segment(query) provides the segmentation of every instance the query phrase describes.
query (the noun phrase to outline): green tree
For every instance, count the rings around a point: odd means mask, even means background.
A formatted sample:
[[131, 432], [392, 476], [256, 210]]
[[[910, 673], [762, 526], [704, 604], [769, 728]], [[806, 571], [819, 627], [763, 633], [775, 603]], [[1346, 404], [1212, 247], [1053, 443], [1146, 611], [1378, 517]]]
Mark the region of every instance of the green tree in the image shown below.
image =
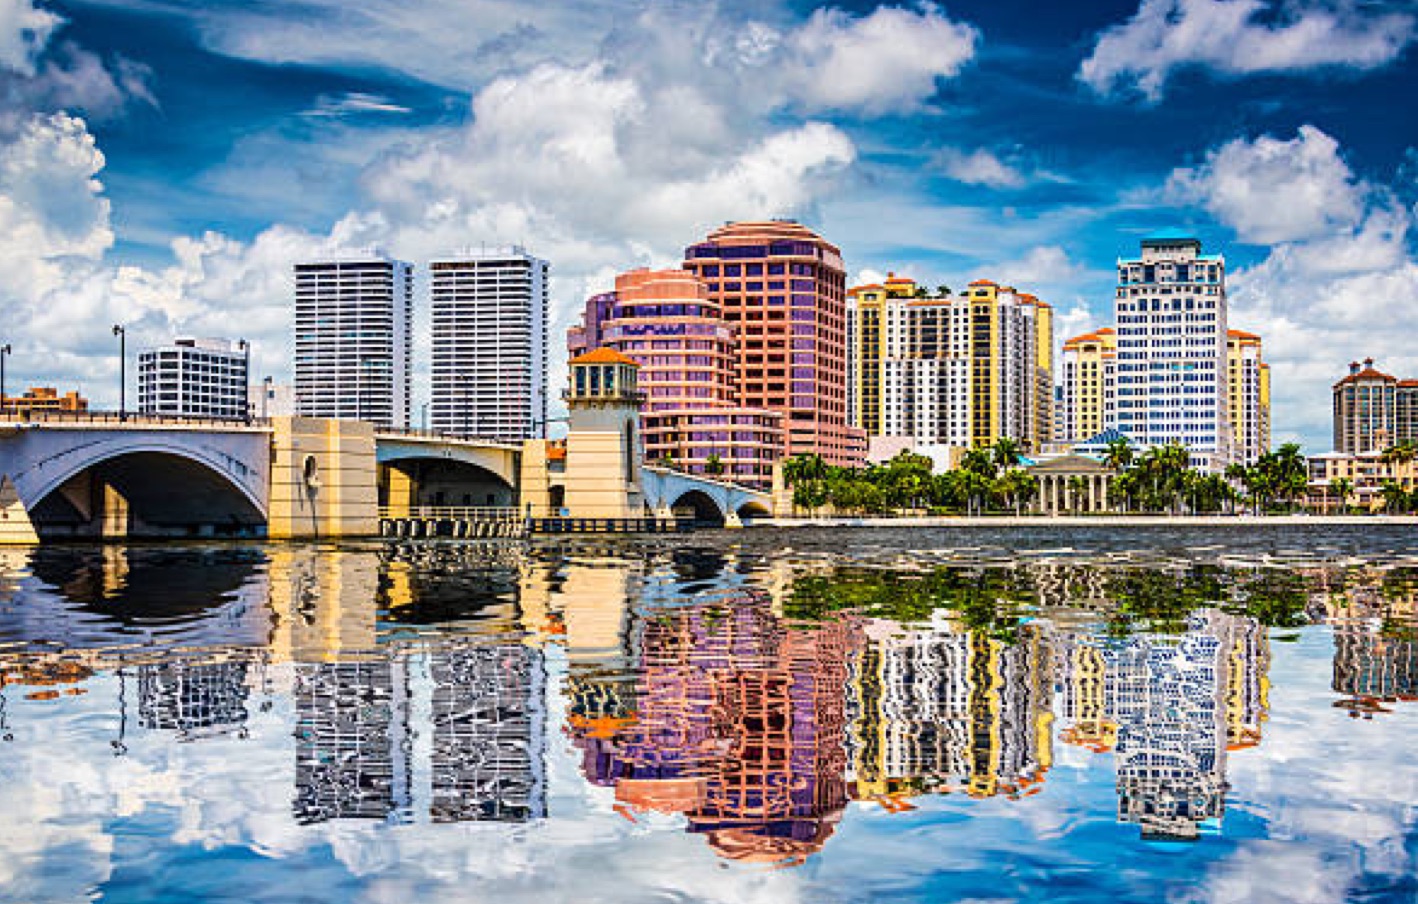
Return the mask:
[[1120, 436], [1108, 441], [1105, 448], [1103, 463], [1112, 470], [1120, 473], [1128, 469], [1133, 463], [1135, 456], [1131, 441], [1126, 437]]
[[706, 474], [713, 476], [721, 475], [725, 472], [726, 467], [723, 461], [717, 453], [710, 455], [706, 460], [704, 470]]
[[1329, 487], [1335, 498], [1337, 507], [1341, 515], [1349, 510], [1349, 500], [1354, 491], [1354, 482], [1347, 478], [1336, 478]]

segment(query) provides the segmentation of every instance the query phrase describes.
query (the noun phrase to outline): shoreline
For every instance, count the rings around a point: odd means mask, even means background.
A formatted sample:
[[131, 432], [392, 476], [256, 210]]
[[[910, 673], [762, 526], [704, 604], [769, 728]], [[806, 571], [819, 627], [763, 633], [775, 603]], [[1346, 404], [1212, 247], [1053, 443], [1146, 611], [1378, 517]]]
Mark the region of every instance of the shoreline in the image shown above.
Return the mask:
[[745, 528], [821, 528], [825, 527], [876, 528], [1024, 528], [1095, 527], [1104, 528], [1127, 527], [1158, 528], [1193, 527], [1252, 528], [1260, 527], [1331, 526], [1418, 527], [1418, 515], [1278, 515], [1256, 516], [1193, 515], [1183, 516], [1151, 515], [1092, 515], [1028, 516], [993, 515], [983, 516], [765, 518], [745, 523]]

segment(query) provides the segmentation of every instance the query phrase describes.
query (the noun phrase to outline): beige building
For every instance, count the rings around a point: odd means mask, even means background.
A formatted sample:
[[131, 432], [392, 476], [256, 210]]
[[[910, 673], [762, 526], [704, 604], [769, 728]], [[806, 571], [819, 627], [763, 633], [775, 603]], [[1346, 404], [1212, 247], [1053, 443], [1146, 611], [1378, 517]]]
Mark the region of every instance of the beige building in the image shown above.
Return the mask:
[[1234, 459], [1243, 463], [1253, 462], [1270, 450], [1270, 367], [1262, 359], [1262, 338], [1256, 334], [1233, 329], [1228, 331], [1227, 353], [1228, 371], [1228, 399]]
[[1114, 423], [1115, 381], [1115, 366], [1117, 350], [1116, 330], [1103, 328], [1067, 340], [1063, 345], [1060, 363], [1060, 401], [1058, 413], [1058, 441], [1070, 445], [1085, 442], [1101, 433]]
[[1311, 503], [1325, 509], [1340, 506], [1340, 501], [1334, 488], [1337, 480], [1346, 480], [1352, 485], [1352, 493], [1346, 501], [1350, 507], [1372, 508], [1378, 506], [1382, 499], [1382, 486], [1389, 481], [1394, 481], [1411, 493], [1418, 484], [1418, 461], [1388, 461], [1379, 449], [1358, 453], [1330, 452], [1308, 458], [1309, 476], [1308, 496]]
[[1037, 450], [1052, 439], [1053, 399], [1052, 372], [1052, 307], [1033, 296], [987, 280], [977, 280], [958, 296], [940, 288], [933, 294], [909, 279], [892, 275], [884, 283], [859, 286], [849, 291], [850, 412], [854, 423], [873, 437], [911, 437], [917, 445], [969, 447], [988, 445], [1003, 437], [1014, 439], [1027, 449]]

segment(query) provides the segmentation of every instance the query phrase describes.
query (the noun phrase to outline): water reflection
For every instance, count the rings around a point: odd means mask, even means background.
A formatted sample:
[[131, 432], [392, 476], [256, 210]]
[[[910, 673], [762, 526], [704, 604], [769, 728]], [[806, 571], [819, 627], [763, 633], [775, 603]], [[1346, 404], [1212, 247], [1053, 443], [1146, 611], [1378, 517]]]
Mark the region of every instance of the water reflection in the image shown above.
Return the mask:
[[[1397, 745], [1414, 741], [1418, 574], [1404, 558], [1232, 561], [1216, 556], [1003, 555], [997, 550], [926, 550], [904, 562], [845, 564], [836, 557], [718, 547], [690, 550], [575, 542], [541, 550], [510, 544], [44, 549], [28, 555], [0, 552], [0, 788], [53, 780], [25, 768], [43, 758], [9, 755], [62, 737], [105, 754], [84, 768], [121, 774], [120, 761], [188, 743], [266, 764], [240, 780], [283, 785], [281, 807], [259, 819], [312, 831], [452, 830], [453, 824], [528, 827], [584, 818], [588, 799], [634, 826], [685, 833], [717, 862], [794, 866], [831, 857], [843, 832], [886, 832], [876, 817], [912, 824], [949, 800], [963, 817], [1022, 819], [1049, 794], [1078, 793], [1079, 783], [1107, 781], [1108, 819], [1138, 841], [1218, 843], [1238, 799], [1264, 813], [1269, 790], [1232, 777], [1240, 760], [1265, 757], [1278, 670], [1293, 682], [1321, 656], [1331, 692], [1304, 716], [1327, 733], [1326, 712], [1389, 725]], [[202, 799], [201, 772], [151, 799]], [[161, 856], [161, 842], [147, 837], [145, 856]], [[1120, 838], [1105, 856], [1127, 856]]]

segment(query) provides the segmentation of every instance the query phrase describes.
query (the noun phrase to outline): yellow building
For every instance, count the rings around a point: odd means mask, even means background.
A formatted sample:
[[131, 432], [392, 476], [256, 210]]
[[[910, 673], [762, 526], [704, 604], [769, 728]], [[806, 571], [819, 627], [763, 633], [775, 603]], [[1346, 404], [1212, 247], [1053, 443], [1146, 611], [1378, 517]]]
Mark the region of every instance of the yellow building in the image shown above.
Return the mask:
[[1014, 439], [1027, 449], [1037, 449], [1052, 439], [1053, 405], [1052, 307], [1035, 297], [985, 279], [974, 282], [959, 296], [942, 289], [933, 294], [909, 279], [891, 275], [884, 283], [859, 286], [849, 291], [849, 409], [854, 423], [875, 437], [908, 437], [923, 445], [971, 446], [988, 445], [1003, 437]]
[[1262, 338], [1255, 334], [1234, 329], [1228, 331], [1227, 350], [1228, 374], [1228, 405], [1232, 436], [1233, 459], [1245, 463], [1252, 462], [1270, 450], [1270, 367], [1262, 360]]
[[1104, 328], [1067, 339], [1062, 348], [1060, 378], [1060, 409], [1058, 441], [1069, 444], [1083, 443], [1101, 433], [1112, 423], [1114, 372], [1117, 349], [1116, 330]]

